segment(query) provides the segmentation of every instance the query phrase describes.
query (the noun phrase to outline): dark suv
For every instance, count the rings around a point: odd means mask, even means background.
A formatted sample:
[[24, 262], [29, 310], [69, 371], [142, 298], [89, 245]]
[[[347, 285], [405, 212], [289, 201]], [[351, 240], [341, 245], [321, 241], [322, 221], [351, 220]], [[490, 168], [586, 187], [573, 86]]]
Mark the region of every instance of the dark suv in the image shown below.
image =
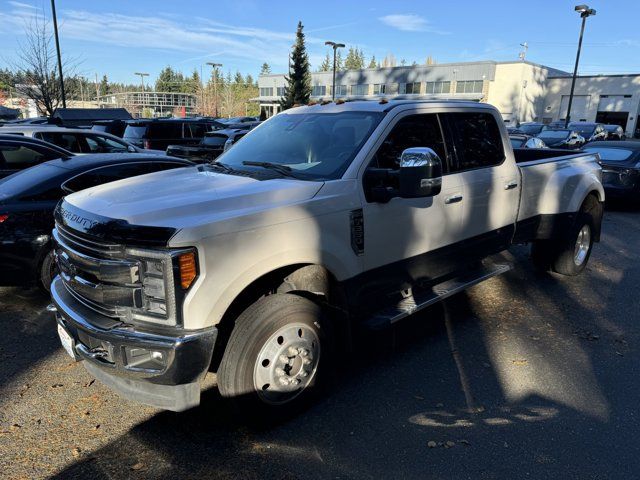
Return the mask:
[[134, 120], [128, 121], [122, 138], [127, 141], [137, 146], [147, 149], [165, 150], [170, 145], [197, 145], [207, 132], [225, 127], [214, 120], [206, 119], [171, 119], [150, 119]]

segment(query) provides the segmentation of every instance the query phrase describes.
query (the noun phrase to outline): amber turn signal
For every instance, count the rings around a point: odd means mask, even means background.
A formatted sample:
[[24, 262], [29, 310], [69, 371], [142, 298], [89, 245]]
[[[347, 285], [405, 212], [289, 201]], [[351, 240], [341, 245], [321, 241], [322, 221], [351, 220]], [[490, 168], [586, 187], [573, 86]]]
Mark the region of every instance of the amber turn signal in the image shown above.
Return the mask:
[[196, 277], [197, 273], [195, 254], [194, 252], [191, 252], [180, 255], [178, 259], [179, 260], [180, 280], [182, 288], [185, 289], [189, 288]]

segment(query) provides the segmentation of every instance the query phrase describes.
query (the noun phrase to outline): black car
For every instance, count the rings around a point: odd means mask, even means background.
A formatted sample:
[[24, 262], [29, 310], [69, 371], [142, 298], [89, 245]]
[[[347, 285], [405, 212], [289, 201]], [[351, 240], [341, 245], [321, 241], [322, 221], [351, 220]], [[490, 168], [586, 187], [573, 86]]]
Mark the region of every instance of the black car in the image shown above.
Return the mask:
[[584, 122], [572, 122], [568, 124], [568, 128], [578, 132], [584, 138], [586, 142], [590, 142], [602, 140], [606, 140], [608, 135], [606, 130], [603, 124], [598, 123]]
[[73, 156], [73, 153], [55, 145], [39, 140], [22, 136], [17, 134], [8, 134], [4, 135], [0, 135], [0, 179], [19, 171], [50, 160], [58, 158], [69, 158]]
[[626, 140], [626, 135], [624, 130], [621, 126], [617, 125], [603, 125], [608, 134], [607, 140]]
[[602, 181], [607, 198], [629, 200], [640, 205], [640, 142], [630, 141], [601, 141], [588, 144], [582, 149], [586, 152], [599, 154], [603, 172]]
[[211, 119], [191, 119], [185, 118], [177, 119], [171, 118], [169, 119], [145, 119], [128, 121], [122, 137], [126, 141], [145, 149], [165, 150], [170, 145], [197, 145], [207, 132], [227, 127], [223, 124]]
[[580, 149], [585, 143], [585, 139], [575, 131], [570, 129], [557, 129], [545, 128], [536, 136], [540, 139], [550, 148], [569, 149]]
[[196, 146], [192, 146], [170, 145], [165, 152], [170, 155], [187, 159], [198, 162], [205, 162], [214, 160], [241, 138], [249, 132], [253, 124], [243, 124], [237, 128], [229, 128], [207, 133], [200, 143]]
[[511, 144], [513, 149], [522, 148], [548, 148], [546, 144], [540, 138], [528, 135], [515, 133], [517, 134], [510, 134], [509, 136]]
[[519, 133], [532, 136], [536, 136], [540, 134], [544, 128], [545, 124], [537, 122], [526, 122], [528, 123], [523, 123], [518, 127]]
[[93, 122], [91, 130], [98, 132], [107, 133], [118, 137], [122, 137], [124, 133], [127, 123], [123, 120], [99, 120]]
[[194, 165], [185, 159], [172, 158], [165, 155], [133, 154], [97, 154], [89, 156], [75, 156], [68, 159], [52, 160], [14, 174], [0, 181], [0, 285], [26, 285], [39, 284], [48, 289], [54, 273], [51, 232], [54, 226], [53, 211], [59, 200], [66, 194], [121, 179], [164, 170]]

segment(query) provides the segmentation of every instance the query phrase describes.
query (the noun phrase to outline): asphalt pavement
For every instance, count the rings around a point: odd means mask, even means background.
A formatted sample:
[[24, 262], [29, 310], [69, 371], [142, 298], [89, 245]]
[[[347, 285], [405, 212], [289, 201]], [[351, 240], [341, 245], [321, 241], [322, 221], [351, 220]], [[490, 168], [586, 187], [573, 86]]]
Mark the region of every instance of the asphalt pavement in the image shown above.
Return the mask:
[[47, 298], [38, 292], [7, 288], [0, 289], [0, 478], [143, 478], [342, 479], [346, 478], [503, 479], [631, 479], [640, 477], [640, 355], [638, 351], [640, 326], [640, 211], [606, 211], [602, 242], [596, 245], [588, 269], [579, 277], [571, 278], [534, 272], [528, 260], [528, 247], [517, 247], [505, 255], [517, 268], [414, 316], [391, 331], [360, 337], [355, 353], [339, 359], [335, 387], [310, 408], [284, 423], [260, 430], [246, 426], [217, 395], [214, 377], [209, 378], [201, 406], [186, 413], [165, 412], [125, 401], [92, 379], [80, 364], [73, 363], [60, 346], [52, 314], [46, 312]]

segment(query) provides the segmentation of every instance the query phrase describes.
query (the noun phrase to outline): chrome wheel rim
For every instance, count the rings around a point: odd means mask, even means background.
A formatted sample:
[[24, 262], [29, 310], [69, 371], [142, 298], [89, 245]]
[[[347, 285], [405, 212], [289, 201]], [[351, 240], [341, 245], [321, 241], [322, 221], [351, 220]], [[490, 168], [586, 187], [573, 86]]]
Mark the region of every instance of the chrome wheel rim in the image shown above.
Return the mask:
[[577, 238], [574, 249], [574, 262], [576, 266], [582, 265], [585, 261], [587, 257], [590, 247], [591, 241], [591, 234], [589, 225], [584, 225], [579, 232]]
[[277, 330], [265, 343], [258, 354], [254, 370], [254, 387], [260, 398], [267, 403], [277, 405], [289, 402], [298, 396], [310, 385], [316, 374], [320, 356], [320, 341], [315, 331], [305, 324], [295, 323], [284, 326]]

